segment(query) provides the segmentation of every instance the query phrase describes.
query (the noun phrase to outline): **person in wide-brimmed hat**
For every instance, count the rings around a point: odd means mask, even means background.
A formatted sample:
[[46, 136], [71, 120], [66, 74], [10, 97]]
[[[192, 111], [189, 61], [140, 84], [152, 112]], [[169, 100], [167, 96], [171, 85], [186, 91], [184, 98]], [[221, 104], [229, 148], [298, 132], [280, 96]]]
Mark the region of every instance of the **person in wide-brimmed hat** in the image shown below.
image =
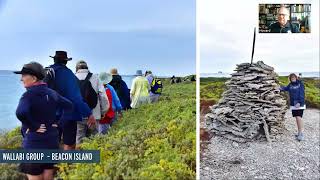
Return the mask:
[[104, 134], [106, 134], [108, 130], [111, 126], [117, 119], [118, 115], [121, 115], [122, 106], [119, 98], [115, 90], [109, 83], [110, 83], [112, 79], [112, 75], [105, 72], [103, 72], [99, 74], [99, 76], [100, 80], [104, 86], [106, 95], [107, 95], [109, 102], [110, 109], [107, 111], [102, 119], [99, 123], [98, 128], [99, 133]]
[[66, 51], [56, 51], [55, 55], [53, 56], [48, 56], [56, 60], [64, 61], [68, 61], [72, 60], [72, 58], [68, 58], [67, 53]]
[[131, 106], [132, 108], [136, 108], [143, 104], [150, 103], [149, 90], [150, 92], [150, 86], [147, 79], [144, 76], [143, 78], [142, 70], [137, 70], [136, 72], [136, 76], [133, 80], [130, 92], [131, 102]]
[[116, 68], [112, 68], [110, 71], [111, 76], [112, 74], [112, 79], [110, 83], [109, 83], [115, 90], [120, 100], [123, 110], [126, 110], [131, 108], [130, 105], [131, 101], [130, 100], [130, 92], [127, 85], [125, 81], [123, 81], [121, 76], [118, 74], [118, 70]]
[[[21, 74], [21, 80], [27, 91], [22, 96], [16, 111], [16, 116], [22, 123], [21, 130], [23, 137], [22, 147], [27, 150], [34, 149], [59, 149], [59, 136], [57, 126], [56, 112], [59, 110], [63, 110], [65, 112], [69, 112], [73, 110], [72, 102], [58, 94], [57, 92], [50, 89], [47, 86], [43, 81], [45, 74], [44, 68], [38, 62], [31, 62], [24, 65], [20, 71], [14, 71], [15, 74]], [[22, 163], [19, 167], [20, 171], [27, 174], [28, 179], [33, 179], [41, 177], [45, 179], [53, 179], [54, 169], [54, 164], [26, 163]]]
[[60, 133], [63, 137], [64, 150], [68, 150], [75, 149], [76, 141], [77, 125], [77, 121], [82, 121], [82, 119], [88, 119], [87, 122], [89, 127], [95, 126], [96, 122], [95, 118], [92, 113], [92, 111], [88, 104], [84, 102], [82, 97], [80, 91], [77, 78], [75, 75], [66, 65], [72, 58], [69, 58], [66, 51], [56, 51], [55, 55], [51, 56], [54, 60], [54, 65], [49, 66], [47, 75], [45, 79], [49, 87], [55, 90], [60, 94], [70, 100], [71, 100], [75, 107], [73, 112], [69, 113], [65, 113], [57, 114], [61, 116], [60, 127], [61, 132]]

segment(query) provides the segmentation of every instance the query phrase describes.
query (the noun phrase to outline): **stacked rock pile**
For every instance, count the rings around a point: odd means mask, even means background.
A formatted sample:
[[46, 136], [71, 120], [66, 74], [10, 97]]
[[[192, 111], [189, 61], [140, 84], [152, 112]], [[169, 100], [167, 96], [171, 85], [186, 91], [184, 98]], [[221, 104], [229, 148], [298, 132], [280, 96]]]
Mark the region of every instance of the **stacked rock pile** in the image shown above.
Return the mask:
[[236, 72], [231, 75], [231, 79], [226, 83], [227, 89], [223, 94], [218, 104], [210, 107], [211, 111], [206, 116], [206, 125], [208, 129], [218, 135], [240, 142], [244, 142], [251, 141], [262, 138], [265, 138], [270, 141], [283, 130], [284, 124], [284, 118], [286, 111], [286, 102], [280, 94], [277, 76], [273, 68], [265, 64], [261, 60], [256, 63], [244, 63], [237, 65]]

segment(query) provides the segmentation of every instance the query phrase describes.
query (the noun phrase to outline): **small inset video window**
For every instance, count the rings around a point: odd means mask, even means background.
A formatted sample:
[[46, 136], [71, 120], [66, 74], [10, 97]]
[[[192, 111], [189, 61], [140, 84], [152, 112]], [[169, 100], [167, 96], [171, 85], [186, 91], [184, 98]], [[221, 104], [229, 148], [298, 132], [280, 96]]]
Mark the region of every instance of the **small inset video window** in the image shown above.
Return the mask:
[[259, 4], [259, 33], [310, 33], [311, 31], [310, 19], [311, 11], [311, 4]]

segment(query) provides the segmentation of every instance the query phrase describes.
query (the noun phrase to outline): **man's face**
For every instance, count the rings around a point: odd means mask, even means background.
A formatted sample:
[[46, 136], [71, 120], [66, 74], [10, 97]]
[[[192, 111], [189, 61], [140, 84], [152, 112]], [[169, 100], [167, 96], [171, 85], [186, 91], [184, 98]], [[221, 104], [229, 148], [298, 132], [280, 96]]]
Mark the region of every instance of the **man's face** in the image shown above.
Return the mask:
[[281, 26], [284, 26], [287, 22], [289, 18], [289, 14], [288, 10], [284, 7], [283, 7], [279, 9], [278, 16], [278, 21]]

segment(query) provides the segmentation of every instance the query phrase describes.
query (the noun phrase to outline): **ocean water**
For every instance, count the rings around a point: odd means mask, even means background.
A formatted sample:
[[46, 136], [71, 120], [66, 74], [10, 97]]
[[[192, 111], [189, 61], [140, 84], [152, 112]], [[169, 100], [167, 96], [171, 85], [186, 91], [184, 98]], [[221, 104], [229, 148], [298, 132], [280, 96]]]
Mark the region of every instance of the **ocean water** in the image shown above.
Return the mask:
[[[15, 111], [17, 107], [19, 100], [21, 96], [25, 91], [25, 89], [22, 84], [20, 80], [20, 75], [15, 74], [10, 71], [6, 71], [0, 70], [0, 116], [1, 114], [0, 123], [0, 130], [9, 130], [21, 125], [21, 122], [16, 118]], [[126, 76], [122, 76], [123, 80], [127, 83], [129, 89], [131, 87], [131, 83], [134, 77], [135, 76], [129, 75], [124, 75]]]
[[[233, 72], [226, 73], [222, 72], [218, 73], [200, 73], [200, 77], [231, 77], [231, 75], [229, 75]], [[320, 75], [320, 72], [293, 72], [293, 73], [296, 73], [298, 75], [300, 73], [302, 74], [302, 77], [316, 77], [314, 78], [318, 77], [319, 79]], [[278, 75], [281, 76], [287, 76], [291, 73], [292, 73], [292, 72], [282, 72], [278, 72]]]

